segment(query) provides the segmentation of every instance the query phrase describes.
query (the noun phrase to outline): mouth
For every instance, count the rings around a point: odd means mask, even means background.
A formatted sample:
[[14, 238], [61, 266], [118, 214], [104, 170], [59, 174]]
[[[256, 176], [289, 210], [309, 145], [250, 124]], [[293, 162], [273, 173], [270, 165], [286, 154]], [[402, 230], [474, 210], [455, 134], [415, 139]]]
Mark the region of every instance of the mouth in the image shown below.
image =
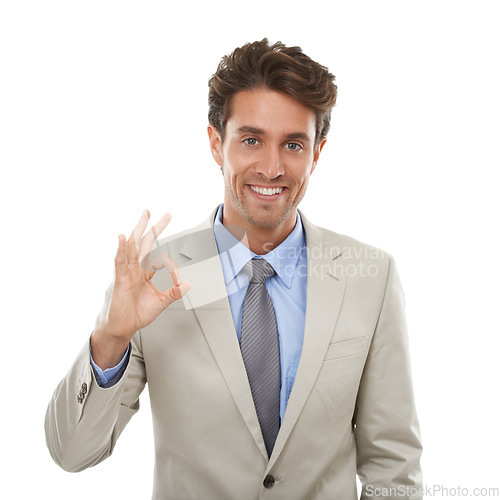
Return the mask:
[[268, 187], [260, 186], [248, 185], [251, 190], [260, 198], [267, 199], [273, 199], [278, 198], [281, 194], [286, 188], [282, 187]]

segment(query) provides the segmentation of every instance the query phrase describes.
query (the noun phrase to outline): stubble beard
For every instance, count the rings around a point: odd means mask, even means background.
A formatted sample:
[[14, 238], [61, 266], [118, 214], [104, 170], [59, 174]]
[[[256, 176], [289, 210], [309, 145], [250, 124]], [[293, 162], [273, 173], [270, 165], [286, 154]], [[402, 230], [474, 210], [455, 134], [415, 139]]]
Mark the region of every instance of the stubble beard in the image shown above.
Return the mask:
[[[226, 191], [234, 206], [246, 221], [255, 226], [268, 229], [276, 227], [283, 223], [295, 210], [298, 205], [298, 203], [285, 206], [284, 210], [276, 216], [274, 217], [268, 212], [272, 211], [265, 208], [267, 207], [264, 205], [262, 210], [262, 214], [256, 214], [248, 210], [245, 195], [243, 195], [241, 199], [236, 196], [234, 192], [226, 187]], [[265, 212], [269, 213], [267, 218]]]

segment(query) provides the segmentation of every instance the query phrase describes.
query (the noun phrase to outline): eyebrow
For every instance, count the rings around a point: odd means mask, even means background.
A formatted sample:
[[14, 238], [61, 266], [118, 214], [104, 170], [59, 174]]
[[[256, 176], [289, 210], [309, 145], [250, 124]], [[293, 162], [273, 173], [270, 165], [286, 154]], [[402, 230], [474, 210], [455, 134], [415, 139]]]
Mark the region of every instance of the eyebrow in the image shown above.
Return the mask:
[[292, 133], [287, 135], [286, 137], [289, 139], [301, 140], [304, 142], [309, 142], [310, 140], [307, 134], [306, 134], [302, 132], [295, 132], [297, 133]]
[[265, 134], [264, 130], [257, 128], [249, 126], [241, 126], [243, 127], [239, 127], [237, 130], [238, 133], [251, 133], [259, 135], [265, 135]]
[[[264, 130], [262, 129], [250, 126], [242, 126], [235, 131], [238, 133], [248, 133], [265, 136], [266, 134]], [[294, 133], [285, 134], [285, 137], [290, 140], [301, 140], [305, 142], [311, 142], [307, 134], [303, 132], [292, 132]]]

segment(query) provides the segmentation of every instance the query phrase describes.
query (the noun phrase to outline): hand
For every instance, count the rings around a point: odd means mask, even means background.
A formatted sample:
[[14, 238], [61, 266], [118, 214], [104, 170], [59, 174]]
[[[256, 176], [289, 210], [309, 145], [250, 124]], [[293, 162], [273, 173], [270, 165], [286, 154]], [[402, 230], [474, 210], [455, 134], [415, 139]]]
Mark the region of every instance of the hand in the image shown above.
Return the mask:
[[[119, 234], [119, 245], [115, 259], [115, 283], [107, 315], [101, 324], [94, 332], [91, 339], [92, 355], [97, 365], [104, 369], [114, 366], [119, 362], [135, 332], [153, 322], [165, 308], [185, 295], [191, 287], [188, 281], [181, 282], [178, 269], [171, 258], [163, 254], [149, 262], [146, 270], [140, 265], [144, 258], [148, 256], [158, 236], [167, 226], [171, 219], [171, 215], [167, 213], [159, 221], [146, 235], [142, 237], [148, 223], [150, 215], [147, 209], [142, 215], [139, 222], [127, 241], [123, 234]], [[150, 282], [156, 271], [164, 267], [170, 272], [173, 286], [165, 291], [160, 291]]]

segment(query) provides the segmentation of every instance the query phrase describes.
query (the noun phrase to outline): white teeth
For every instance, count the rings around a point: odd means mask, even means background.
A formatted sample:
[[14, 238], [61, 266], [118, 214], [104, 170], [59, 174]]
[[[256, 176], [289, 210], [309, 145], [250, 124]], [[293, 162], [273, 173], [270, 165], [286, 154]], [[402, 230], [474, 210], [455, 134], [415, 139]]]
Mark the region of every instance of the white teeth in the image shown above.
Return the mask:
[[253, 191], [264, 195], [271, 195], [278, 194], [282, 192], [283, 188], [262, 188], [251, 186], [250, 186]]

